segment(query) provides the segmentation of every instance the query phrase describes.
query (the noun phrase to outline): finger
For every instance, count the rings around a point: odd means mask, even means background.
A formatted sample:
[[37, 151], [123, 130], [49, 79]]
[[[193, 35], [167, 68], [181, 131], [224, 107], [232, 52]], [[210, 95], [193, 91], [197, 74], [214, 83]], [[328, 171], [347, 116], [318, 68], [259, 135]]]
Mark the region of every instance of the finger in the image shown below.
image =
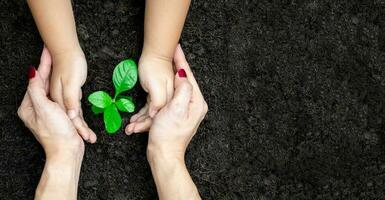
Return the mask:
[[29, 77], [28, 94], [31, 100], [33, 106], [36, 112], [38, 112], [43, 109], [49, 104], [51, 103], [47, 97], [47, 93], [45, 89], [44, 83], [39, 73], [34, 67], [30, 67], [28, 74]]
[[96, 133], [91, 129], [90, 129], [85, 121], [84, 116], [83, 118], [83, 113], [82, 109], [80, 109], [80, 113], [79, 115], [83, 123], [83, 127], [87, 127], [89, 134], [89, 138], [88, 142], [93, 143], [95, 143], [97, 139]]
[[134, 115], [130, 118], [130, 122], [134, 122], [138, 120], [137, 119], [146, 114], [147, 116], [149, 107], [148, 102], [138, 113]]
[[56, 81], [52, 82], [51, 80], [49, 90], [50, 96], [54, 102], [58, 103], [60, 107], [64, 110], [64, 102], [62, 92], [62, 86], [61, 81]]
[[[138, 113], [132, 116], [130, 120], [130, 123], [136, 122], [138, 119], [144, 115], [147, 115], [147, 112], [143, 113]], [[142, 110], [145, 110], [143, 109], [140, 111], [143, 112]]]
[[176, 75], [175, 78], [175, 87], [176, 87], [174, 96], [170, 103], [170, 107], [179, 115], [182, 116], [186, 116], [188, 112], [189, 108], [189, 104], [192, 96], [193, 88], [191, 84], [187, 79], [185, 73], [183, 69], [180, 69]]
[[44, 45], [44, 47], [41, 57], [39, 66], [37, 70], [41, 76], [44, 82], [46, 92], [50, 91], [49, 90], [49, 79], [51, 71], [52, 61], [51, 56], [47, 48]]
[[136, 125], [136, 122], [132, 123], [130, 123], [130, 124], [126, 126], [125, 131], [126, 135], [131, 135], [133, 133], [135, 125]]
[[174, 56], [174, 62], [176, 70], [179, 72], [180, 69], [184, 69], [185, 72], [188, 80], [189, 80], [193, 87], [193, 98], [199, 99], [197, 98], [203, 98], [203, 96], [200, 89], [198, 84], [186, 59], [185, 55], [180, 45], [181, 44], [178, 44]]
[[66, 86], [63, 91], [63, 94], [64, 104], [67, 111], [67, 114], [71, 120], [72, 120], [75, 127], [78, 131], [82, 138], [87, 141], [92, 143], [95, 138], [95, 142], [96, 140], [96, 134], [90, 129], [86, 123], [83, 118], [81, 109], [80, 104], [81, 95], [81, 91], [80, 87], [73, 82], [69, 82], [65, 83], [65, 87]]
[[96, 141], [96, 136], [94, 132], [89, 128], [88, 127], [87, 123], [84, 121], [80, 105], [80, 96], [81, 90], [79, 86], [78, 86], [73, 82], [66, 82], [68, 83], [64, 83], [65, 87], [63, 91], [63, 98], [65, 107], [67, 111], [68, 116], [71, 120], [79, 134], [84, 140], [89, 142], [92, 143]]
[[94, 143], [97, 141], [97, 137], [95, 133], [89, 128], [89, 130], [88, 130], [90, 133], [89, 142], [93, 144]]
[[79, 97], [80, 92], [79, 92], [81, 87], [75, 82], [71, 81], [67, 81], [63, 83], [63, 97], [64, 103], [67, 113], [68, 116], [72, 119], [79, 115], [80, 113], [80, 95]]
[[20, 108], [25, 109], [23, 108], [31, 107], [33, 106], [29, 95], [28, 92], [24, 95], [24, 97], [20, 105]]
[[87, 126], [83, 121], [79, 115], [72, 119], [71, 120], [80, 136], [86, 141], [90, 141], [90, 134], [91, 134], [90, 130]]
[[178, 66], [184, 67], [184, 66], [188, 65], [188, 64], [186, 60], [185, 55], [180, 45], [181, 44], [178, 44], [175, 51], [173, 60], [176, 68], [176, 70]]
[[79, 101], [81, 101], [83, 96], [82, 95], [82, 89], [80, 89], [79, 92]]
[[149, 117], [148, 115], [144, 115], [139, 118], [138, 119], [136, 122], [139, 123], [139, 122], [143, 122], [145, 119]]
[[[23, 122], [27, 124], [29, 121], [25, 119], [30, 118], [30, 120], [34, 120], [35, 113], [33, 109], [33, 106], [28, 93], [27, 92], [24, 96], [23, 100], [17, 111], [17, 113], [20, 119], [24, 121]], [[31, 113], [33, 114], [30, 114]]]
[[149, 92], [150, 98], [149, 113], [150, 117], [154, 117], [159, 110], [167, 103], [167, 93], [165, 85], [166, 85], [166, 82], [160, 81], [154, 81], [149, 84]]
[[133, 131], [135, 133], [137, 133], [148, 132], [150, 127], [152, 123], [152, 118], [148, 117], [146, 119], [141, 122], [135, 124]]
[[48, 81], [51, 70], [52, 61], [50, 53], [46, 47], [44, 46], [40, 60], [40, 63], [38, 69], [40, 75], [45, 82], [47, 79]]
[[167, 98], [167, 102], [168, 102], [172, 99], [174, 91], [174, 82], [167, 81], [166, 84]]
[[135, 127], [138, 124], [144, 122], [147, 118], [151, 118], [150, 119], [152, 118], [147, 114], [149, 113], [146, 113], [144, 114], [138, 118], [137, 118], [135, 122], [131, 122], [126, 128], [126, 134], [129, 135], [133, 133], [134, 133]]
[[186, 73], [188, 79], [194, 87], [195, 88], [199, 90], [199, 87], [197, 83], [190, 67], [185, 57], [185, 55], [180, 45], [181, 44], [178, 44], [174, 56], [174, 62], [176, 70], [179, 71], [180, 69], [184, 69]]

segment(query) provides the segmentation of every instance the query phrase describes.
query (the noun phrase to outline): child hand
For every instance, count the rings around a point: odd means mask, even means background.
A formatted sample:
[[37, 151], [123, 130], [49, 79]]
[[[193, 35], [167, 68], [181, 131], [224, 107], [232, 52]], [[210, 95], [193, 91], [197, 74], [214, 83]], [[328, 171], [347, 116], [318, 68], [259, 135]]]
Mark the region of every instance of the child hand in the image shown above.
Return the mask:
[[96, 140], [96, 134], [90, 129], [86, 123], [83, 118], [81, 106], [81, 102], [82, 94], [81, 88], [86, 81], [87, 73], [87, 65], [83, 51], [80, 49], [72, 51], [58, 54], [52, 56], [53, 60], [53, 65], [50, 86], [50, 95], [52, 99], [56, 102], [64, 109], [76, 128], [78, 132], [84, 140], [94, 143]]
[[[146, 121], [146, 122], [150, 121], [163, 106], [172, 98], [174, 89], [174, 73], [172, 61], [165, 59], [153, 56], [146, 56], [142, 55], [139, 61], [139, 72], [140, 82], [144, 90], [149, 93], [145, 107], [141, 109], [138, 113], [132, 116], [130, 120], [130, 124], [126, 127], [125, 131], [128, 135], [134, 132], [142, 132], [147, 130], [147, 123], [143, 127], [143, 123], [138, 122]], [[140, 123], [137, 127], [136, 125], [136, 124]]]
[[[148, 131], [153, 121], [153, 117], [150, 117], [148, 113], [150, 112], [150, 104], [152, 100], [148, 96], [146, 105], [136, 114], [131, 117], [130, 122], [127, 126], [125, 130], [126, 134], [131, 135], [129, 134], [135, 133], [144, 132]], [[188, 64], [185, 58], [183, 51], [180, 46], [181, 45], [178, 45], [175, 52], [173, 60], [174, 65], [176, 65], [169, 69], [178, 68], [181, 66], [188, 66]], [[173, 95], [174, 89], [174, 85], [173, 83], [171, 94], [168, 94], [167, 99], [168, 103], [171, 99]], [[173, 71], [168, 73], [172, 73], [172, 80], [174, 80], [174, 69]]]
[[159, 58], [152, 56], [144, 56], [142, 55], [139, 61], [139, 72], [140, 82], [144, 90], [149, 93], [148, 104], [148, 115], [153, 118], [160, 109], [171, 99], [173, 95], [174, 79], [174, 75], [173, 70], [172, 61], [170, 60]]

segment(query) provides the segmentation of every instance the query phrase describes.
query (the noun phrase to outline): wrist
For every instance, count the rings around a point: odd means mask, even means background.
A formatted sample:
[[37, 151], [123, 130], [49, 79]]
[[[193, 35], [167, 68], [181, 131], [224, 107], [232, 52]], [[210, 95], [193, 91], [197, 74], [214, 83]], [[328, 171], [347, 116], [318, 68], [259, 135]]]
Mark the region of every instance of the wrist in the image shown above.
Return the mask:
[[83, 53], [82, 49], [78, 41], [71, 43], [64, 46], [56, 47], [47, 46], [50, 52], [52, 57], [54, 57], [63, 54], [68, 54], [72, 52], [75, 53]]
[[84, 155], [85, 145], [84, 147], [84, 142], [80, 140], [71, 140], [72, 142], [68, 141], [64, 144], [53, 144], [44, 146], [44, 151], [45, 149], [47, 163], [53, 165], [61, 165], [65, 166], [70, 165], [76, 166], [81, 164]]
[[161, 162], [159, 163], [165, 162], [170, 163], [174, 163], [178, 164], [183, 163], [184, 165], [184, 154], [185, 154], [184, 150], [172, 150], [166, 147], [161, 146], [157, 145], [153, 145], [149, 144], [147, 148], [147, 159], [150, 165], [155, 164], [157, 164], [159, 160]]
[[61, 153], [58, 154], [47, 156], [47, 160], [45, 165], [44, 170], [35, 194], [36, 199], [76, 199], [77, 189], [83, 155], [81, 154], [75, 154], [76, 156], [72, 155], [74, 154]]
[[177, 169], [185, 169], [186, 167], [184, 159], [184, 157], [177, 156], [161, 153], [160, 152], [154, 153], [149, 153], [149, 151], [147, 151], [147, 158], [152, 172], [154, 176], [155, 177], [156, 177], [161, 174], [165, 175], [166, 174], [169, 178], [176, 170]]
[[167, 62], [172, 63], [173, 59], [173, 52], [166, 52], [159, 50], [158, 50], [155, 48], [145, 44], [143, 47], [142, 53], [141, 55], [141, 59], [151, 59], [159, 61]]
[[51, 55], [54, 62], [63, 61], [74, 58], [85, 58], [84, 52], [83, 51], [80, 46], [81, 45], [75, 45], [77, 46], [73, 46], [65, 48], [51, 52]]
[[78, 172], [80, 171], [81, 165], [81, 161], [69, 160], [65, 161], [51, 160], [47, 160], [46, 164], [45, 165], [44, 173], [47, 178], [52, 180], [56, 180], [57, 182], [66, 183], [73, 180], [76, 180], [79, 174]]
[[85, 150], [75, 149], [72, 149], [68, 150], [63, 150], [57, 151], [53, 153], [46, 153], [46, 163], [47, 169], [55, 169], [59, 168], [69, 170], [73, 169], [80, 168], [83, 159], [84, 151]]

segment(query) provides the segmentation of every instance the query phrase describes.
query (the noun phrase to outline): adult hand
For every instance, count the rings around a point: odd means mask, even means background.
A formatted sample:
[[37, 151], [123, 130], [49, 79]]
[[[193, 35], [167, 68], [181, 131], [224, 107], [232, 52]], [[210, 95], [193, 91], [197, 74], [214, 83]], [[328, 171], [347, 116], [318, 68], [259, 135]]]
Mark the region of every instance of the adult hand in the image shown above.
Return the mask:
[[204, 118], [208, 109], [207, 105], [186, 59], [179, 44], [174, 55], [174, 61], [177, 72], [175, 76], [175, 94], [169, 103], [162, 109], [158, 113], [153, 120], [149, 133], [149, 139], [148, 148], [151, 154], [154, 150], [157, 152], [161, 151], [168, 154], [179, 154], [180, 156], [184, 155], [185, 150], [190, 141], [195, 134], [200, 123]]
[[[150, 105], [152, 101], [150, 97], [150, 95], [147, 99], [147, 102], [145, 106], [136, 114], [131, 117], [129, 125], [127, 125], [125, 131], [127, 135], [131, 135], [133, 133], [148, 132], [152, 124], [153, 120], [153, 118], [148, 114], [151, 112]], [[183, 52], [180, 46], [181, 45], [178, 45], [174, 54], [173, 63], [174, 64], [173, 68], [177, 70], [181, 68], [177, 66], [185, 66], [189, 67], [189, 66], [186, 60]], [[167, 89], [167, 100], [166, 102], [170, 101], [174, 92], [175, 91], [169, 92], [168, 90], [170, 89]], [[197, 86], [195, 79], [193, 81], [193, 85]], [[198, 90], [200, 94], [199, 87], [198, 89]], [[189, 71], [191, 72], [191, 68]], [[207, 104], [205, 104], [206, 106], [207, 108]]]
[[52, 99], [59, 104], [61, 108], [65, 111], [71, 120], [81, 137], [85, 140], [92, 143], [96, 142], [96, 135], [88, 126], [83, 117], [81, 106], [82, 91], [81, 88], [85, 82], [87, 75], [87, 63], [83, 52], [79, 46], [77, 48], [62, 52], [52, 55], [53, 63], [53, 67], [50, 80], [50, 95]]
[[46, 154], [46, 162], [44, 170], [36, 192], [36, 199], [76, 199], [77, 186], [81, 164], [84, 153], [84, 142], [77, 132], [73, 124], [67, 115], [60, 106], [60, 105], [50, 100], [47, 96], [49, 89], [49, 78], [51, 71], [51, 58], [48, 51], [45, 47], [41, 57], [41, 61], [37, 72], [32, 66], [29, 70], [29, 83], [28, 88], [21, 105], [18, 110], [18, 115], [43, 147]]
[[155, 117], [152, 123], [150, 120], [143, 122], [145, 126], [151, 125], [147, 150], [147, 157], [150, 164], [159, 195], [159, 199], [200, 199], [199, 193], [188, 172], [184, 161], [184, 157], [186, 149], [192, 138], [195, 134], [201, 121], [203, 120], [208, 109], [207, 105], [183, 53], [182, 49], [178, 46], [175, 54], [174, 61], [177, 72], [175, 76], [175, 90], [173, 98], [158, 113]]

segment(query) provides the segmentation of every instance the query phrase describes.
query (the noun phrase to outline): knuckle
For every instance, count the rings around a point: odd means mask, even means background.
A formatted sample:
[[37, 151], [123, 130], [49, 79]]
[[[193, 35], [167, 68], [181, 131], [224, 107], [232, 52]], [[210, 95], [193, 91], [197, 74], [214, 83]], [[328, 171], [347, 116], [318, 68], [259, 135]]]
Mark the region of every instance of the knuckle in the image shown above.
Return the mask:
[[208, 106], [205, 100], [202, 100], [202, 102], [200, 107], [201, 109], [200, 118], [202, 121], [205, 117], [208, 111]]
[[203, 101], [203, 115], [206, 115], [208, 111], [208, 105], [206, 101]]
[[27, 87], [27, 93], [31, 93], [29, 94], [33, 93], [33, 88], [30, 83]]
[[17, 111], [17, 115], [18, 115], [20, 119], [24, 120], [24, 109], [21, 107], [19, 107]]

